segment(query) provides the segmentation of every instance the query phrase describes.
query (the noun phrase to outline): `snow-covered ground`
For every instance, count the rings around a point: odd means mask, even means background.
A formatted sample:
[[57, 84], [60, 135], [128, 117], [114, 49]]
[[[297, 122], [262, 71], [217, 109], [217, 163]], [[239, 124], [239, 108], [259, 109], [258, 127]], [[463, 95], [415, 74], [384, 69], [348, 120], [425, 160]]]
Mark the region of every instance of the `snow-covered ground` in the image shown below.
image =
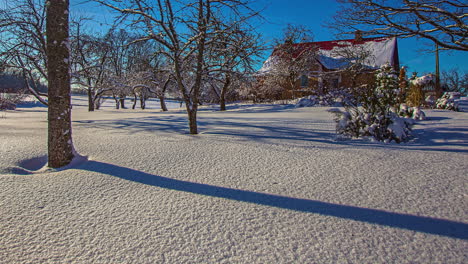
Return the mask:
[[19, 167], [34, 170], [42, 167], [46, 153], [46, 108], [31, 106], [0, 114], [0, 245], [0, 263], [349, 263], [468, 263], [468, 199], [467, 195], [468, 155], [468, 114], [442, 110], [426, 110], [428, 120], [420, 121], [414, 130], [418, 138], [407, 144], [382, 144], [362, 140], [334, 141], [334, 122], [326, 107], [298, 108], [276, 105], [233, 105], [228, 112], [217, 112], [213, 107], [203, 108], [199, 113], [200, 135], [188, 135], [185, 112], [174, 102], [169, 112], [160, 112], [157, 102], [153, 101], [146, 110], [113, 110], [111, 100], [103, 109], [93, 113], [87, 113], [85, 97], [74, 97], [73, 136], [76, 149], [90, 160], [72, 169], [54, 172], [24, 175], [13, 173], [23, 171]]

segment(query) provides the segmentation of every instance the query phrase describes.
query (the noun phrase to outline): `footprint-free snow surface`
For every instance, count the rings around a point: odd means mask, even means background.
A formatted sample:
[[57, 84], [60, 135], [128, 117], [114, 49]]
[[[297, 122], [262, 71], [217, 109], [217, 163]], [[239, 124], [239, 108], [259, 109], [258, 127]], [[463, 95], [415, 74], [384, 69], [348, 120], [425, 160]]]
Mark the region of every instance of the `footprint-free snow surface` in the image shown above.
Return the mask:
[[388, 144], [359, 140], [335, 141], [333, 117], [325, 107], [295, 108], [279, 105], [231, 105], [227, 112], [219, 112], [213, 107], [202, 108], [199, 113], [199, 135], [189, 135], [185, 112], [174, 101], [169, 112], [161, 112], [156, 101], [151, 101], [147, 110], [112, 109], [111, 101], [96, 112], [87, 113], [85, 97], [75, 96], [73, 111], [73, 135], [76, 151], [89, 158], [65, 170], [40, 171], [46, 161], [47, 133], [47, 108], [34, 106], [20, 107], [16, 110], [0, 113], [0, 241], [0, 263], [350, 263], [468, 263], [468, 207], [467, 186], [468, 164], [468, 114], [439, 110], [426, 110], [427, 120], [421, 121], [414, 127], [415, 139], [407, 144]]

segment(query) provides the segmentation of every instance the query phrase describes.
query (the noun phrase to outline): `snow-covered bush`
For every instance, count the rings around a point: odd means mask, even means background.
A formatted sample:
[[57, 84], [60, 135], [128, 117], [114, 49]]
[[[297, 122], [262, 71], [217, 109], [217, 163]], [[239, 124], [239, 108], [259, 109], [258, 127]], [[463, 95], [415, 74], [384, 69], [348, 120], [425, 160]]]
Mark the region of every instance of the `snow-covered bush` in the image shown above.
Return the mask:
[[[398, 143], [408, 141], [411, 137], [411, 127], [414, 122], [410, 119], [398, 116], [397, 112], [394, 106], [397, 105], [399, 91], [398, 78], [390, 65], [386, 64], [381, 67], [377, 72], [376, 77], [376, 83], [374, 87], [368, 87], [359, 94], [355, 105], [348, 105], [343, 112], [337, 109], [331, 111], [335, 114], [335, 120], [337, 124], [336, 129], [337, 134], [347, 137], [373, 137], [375, 140], [387, 142], [394, 141]], [[416, 115], [420, 115], [420, 111], [416, 111]]]
[[425, 101], [425, 105], [431, 108], [434, 108], [436, 103], [436, 97], [433, 95], [428, 95], [427, 97], [426, 95]]
[[412, 78], [412, 80], [410, 80], [410, 83], [417, 86], [421, 86], [421, 87], [425, 86], [429, 84], [434, 81], [434, 76], [432, 74], [428, 74], [420, 77]]
[[313, 95], [306, 96], [299, 99], [294, 107], [300, 107], [323, 106], [342, 106], [346, 102], [350, 100], [351, 95], [347, 89], [340, 88], [335, 90], [330, 91], [324, 94], [317, 93]]
[[394, 141], [398, 143], [407, 141], [412, 137], [411, 130], [413, 123], [412, 119], [400, 117], [395, 112], [389, 112], [385, 115], [375, 115], [354, 110], [342, 111], [338, 109], [332, 109], [329, 111], [335, 113], [336, 131], [338, 135], [352, 138], [367, 137], [371, 137], [379, 141], [389, 142]]
[[461, 95], [459, 92], [445, 92], [442, 96], [442, 97], [437, 100], [436, 103], [436, 108], [440, 109], [444, 109], [456, 111], [459, 111], [458, 105], [456, 101], [454, 101], [460, 99]]
[[426, 118], [424, 111], [422, 111], [420, 107], [409, 107], [405, 104], [401, 104], [400, 107], [398, 114], [400, 116], [406, 118], [410, 118], [416, 120], [425, 120]]
[[423, 77], [417, 77], [415, 72], [413, 75], [410, 79], [409, 83], [410, 83], [408, 94], [406, 98], [406, 103], [411, 106], [416, 107], [417, 107], [421, 106], [424, 102], [424, 96], [423, 87], [424, 87], [432, 83], [434, 78], [432, 74], [421, 76]]
[[299, 99], [295, 105], [296, 108], [301, 107], [309, 107], [314, 106], [318, 103], [318, 99], [317, 96], [310, 95], [310, 96], [303, 97]]

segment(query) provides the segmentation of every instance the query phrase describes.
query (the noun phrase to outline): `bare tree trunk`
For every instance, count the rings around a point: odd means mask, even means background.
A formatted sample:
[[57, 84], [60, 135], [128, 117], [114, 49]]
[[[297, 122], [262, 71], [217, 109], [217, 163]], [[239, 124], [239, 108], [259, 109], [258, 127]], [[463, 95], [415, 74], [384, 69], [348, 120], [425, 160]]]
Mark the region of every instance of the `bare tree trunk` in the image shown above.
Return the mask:
[[197, 107], [196, 105], [192, 106], [196, 109], [191, 109], [190, 111], [188, 106], [187, 109], [189, 121], [189, 126], [190, 134], [198, 134], [197, 121]]
[[140, 106], [142, 110], [144, 110], [146, 106], [146, 99], [143, 95], [141, 96], [140, 97]]
[[46, 31], [47, 37], [48, 82], [49, 92], [48, 121], [48, 166], [54, 168], [62, 167], [69, 164], [72, 160], [74, 156], [74, 152], [72, 140], [71, 113], [70, 83], [69, 66], [69, 50], [68, 46], [69, 28], [68, 16], [69, 10], [69, 0], [49, 0], [47, 7]]
[[117, 110], [118, 109], [120, 108], [120, 104], [119, 99], [115, 94], [113, 94], [113, 98], [115, 102], [115, 106]]
[[121, 109], [125, 109], [125, 96], [124, 98], [120, 97], [119, 100]]
[[165, 97], [163, 96], [159, 96], [160, 104], [162, 111], [168, 111], [165, 101]]
[[137, 100], [137, 95], [134, 91], [134, 101], [132, 107], [132, 109], [135, 109], [136, 108]]
[[93, 89], [89, 88], [87, 89], [88, 101], [88, 111], [90, 112], [95, 110], [95, 106], [94, 101], [92, 90]]
[[220, 96], [220, 111], [226, 111], [226, 103], [225, 96], [227, 91], [230, 85], [231, 81], [229, 74], [228, 76], [227, 74], [225, 81], [225, 82], [222, 88]]
[[161, 92], [161, 95], [159, 96], [158, 97], [160, 101], [160, 105], [163, 112], [168, 111], [165, 100], [165, 93], [167, 89], [169, 83], [171, 79], [170, 80], [170, 76], [165, 82], [165, 83]]
[[97, 95], [94, 100], [95, 109], [98, 110], [100, 109], [102, 103], [102, 99], [101, 95]]

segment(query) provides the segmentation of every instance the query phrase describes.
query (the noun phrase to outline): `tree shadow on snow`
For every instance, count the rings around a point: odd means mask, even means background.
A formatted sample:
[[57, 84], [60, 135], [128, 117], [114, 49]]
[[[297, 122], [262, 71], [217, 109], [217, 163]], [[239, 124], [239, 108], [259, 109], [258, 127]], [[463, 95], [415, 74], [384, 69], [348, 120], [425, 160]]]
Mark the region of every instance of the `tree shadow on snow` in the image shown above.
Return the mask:
[[467, 240], [468, 238], [468, 224], [442, 219], [398, 213], [346, 205], [336, 204], [312, 200], [295, 198], [223, 187], [179, 180], [154, 175], [124, 167], [96, 161], [89, 161], [78, 168], [79, 169], [97, 172], [121, 178], [130, 181], [136, 182], [161, 188], [226, 199], [291, 210], [302, 212], [325, 215], [351, 220], [390, 227], [404, 229], [431, 234]]
[[[237, 137], [237, 138], [259, 142], [269, 140], [286, 140], [316, 142], [335, 144], [341, 145], [341, 143], [334, 140], [335, 133], [325, 129], [305, 129], [300, 126], [306, 124], [312, 126], [319, 126], [330, 123], [328, 122], [313, 120], [306, 122], [302, 120], [298, 121], [290, 121], [286, 122], [282, 119], [268, 118], [249, 118], [229, 117], [229, 119], [218, 117], [211, 117], [206, 119], [200, 118], [198, 122], [199, 131], [200, 135], [227, 136]], [[153, 132], [161, 132], [183, 134], [188, 134], [189, 130], [188, 126], [188, 122], [185, 116], [169, 115], [164, 116], [137, 118], [130, 118], [119, 120], [89, 120], [73, 121], [73, 123], [89, 127], [121, 130], [126, 133]]]
[[188, 123], [185, 118], [176, 116], [169, 115], [169, 116], [152, 117], [140, 118], [129, 118], [117, 120], [87, 120], [73, 121], [73, 123], [80, 124], [90, 127], [97, 128], [110, 128], [132, 133], [136, 133], [146, 131], [153, 132], [157, 131], [164, 132], [173, 132], [181, 134], [189, 134]]
[[[429, 129], [424, 127], [428, 126], [427, 121], [418, 122], [419, 127], [414, 129], [415, 140], [408, 143], [396, 144], [387, 144], [362, 140], [349, 140], [337, 141], [333, 121], [315, 120], [287, 120], [283, 118], [267, 117], [230, 117], [217, 117], [199, 118], [198, 125], [200, 134], [217, 136], [217, 135], [234, 137], [244, 140], [252, 140], [257, 142], [273, 140], [283, 140], [281, 144], [286, 144], [285, 140], [300, 142], [313, 142], [330, 144], [326, 148], [345, 148], [366, 147], [391, 149], [454, 152], [463, 153], [468, 152], [468, 132], [465, 127], [456, 127], [444, 128], [440, 127]], [[163, 113], [160, 115], [141, 118], [128, 118], [117, 120], [89, 120], [75, 121], [73, 123], [95, 128], [116, 129], [129, 134], [141, 132], [161, 132], [183, 134], [188, 134], [188, 122], [186, 116], [172, 113]], [[442, 121], [451, 118], [439, 117], [430, 117], [430, 121]], [[275, 106], [278, 111], [286, 110], [281, 107]]]

